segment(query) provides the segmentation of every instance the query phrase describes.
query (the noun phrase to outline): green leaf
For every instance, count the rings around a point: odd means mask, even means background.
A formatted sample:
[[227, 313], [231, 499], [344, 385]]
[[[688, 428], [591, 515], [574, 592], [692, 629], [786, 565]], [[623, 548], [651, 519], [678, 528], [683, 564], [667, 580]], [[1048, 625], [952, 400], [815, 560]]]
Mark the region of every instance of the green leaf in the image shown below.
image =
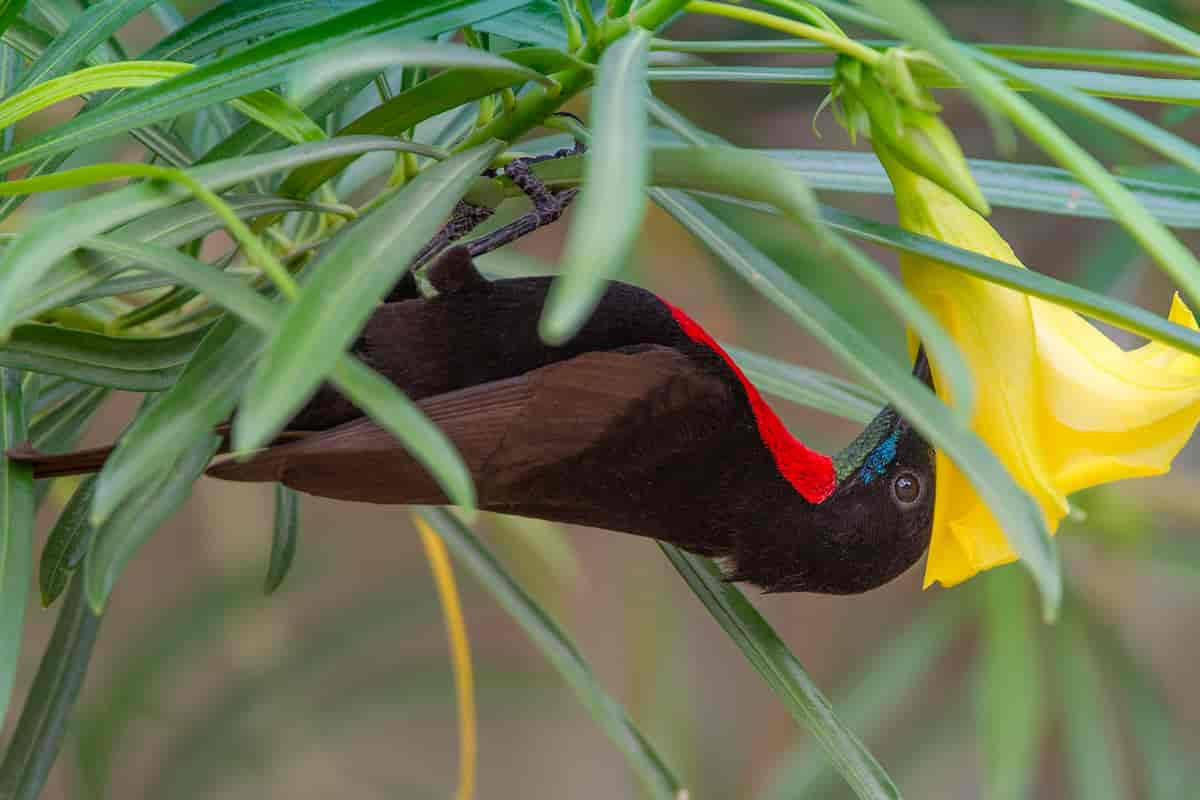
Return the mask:
[[864, 424], [871, 421], [884, 403], [874, 392], [822, 372], [724, 344], [724, 348], [758, 389], [781, 398]]
[[[271, 130], [250, 120], [224, 139], [216, 143], [199, 159], [198, 163], [210, 163], [254, 152], [260, 152], [284, 146], [287, 141]], [[372, 80], [375, 76], [361, 76], [357, 79], [344, 82], [332, 88], [325, 94], [302, 108], [307, 117], [323, 125], [336, 112], [348, 106]]]
[[541, 45], [565, 50], [568, 44], [558, 4], [555, 0], [533, 0], [510, 12], [479, 22], [474, 27], [479, 31], [496, 34], [518, 42]]
[[[1111, 212], [1086, 188], [1073, 179], [1067, 171], [1054, 167], [975, 159], [967, 159], [969, 168], [991, 205], [1076, 217], [1112, 220]], [[815, 189], [889, 195], [893, 193], [883, 167], [873, 154], [830, 150], [760, 150], [793, 170]], [[1159, 181], [1120, 177], [1120, 182], [1160, 221], [1169, 226], [1184, 229], [1200, 229], [1200, 190]]]
[[88, 604], [97, 615], [101, 614], [118, 576], [128, 561], [140, 547], [165, 521], [176, 513], [190, 495], [193, 483], [201, 475], [220, 443], [220, 437], [211, 434], [205, 440], [194, 442], [172, 468], [131, 496], [109, 517], [100, 523], [83, 563], [83, 575]]
[[[88, 238], [189, 198], [188, 190], [173, 184], [165, 186], [147, 181], [103, 194], [42, 215], [28, 225], [24, 233], [6, 249], [0, 264], [0, 342], [7, 337], [13, 324], [30, 316], [27, 299], [38, 295], [44, 277], [58, 261], [80, 245]], [[308, 163], [376, 150], [396, 150], [397, 141], [381, 137], [341, 137], [336, 140], [299, 145], [276, 152], [232, 159], [189, 169], [186, 174], [211, 190], [220, 191], [254, 178], [288, 170]], [[53, 176], [53, 180], [64, 185], [84, 185], [111, 178], [116, 170], [87, 167]], [[0, 186], [11, 188], [17, 180]]]
[[1015, 268], [1010, 264], [889, 225], [854, 216], [830, 207], [823, 207], [822, 212], [830, 226], [866, 241], [882, 245], [901, 252], [933, 259], [949, 267], [996, 284], [1013, 288], [1031, 296], [1043, 298], [1073, 309], [1093, 318], [1145, 337], [1165, 342], [1184, 351], [1200, 355], [1200, 332], [1171, 322], [1161, 316], [1103, 294], [1086, 290], [1028, 269]]
[[640, 231], [646, 207], [645, 191], [647, 178], [646, 123], [645, 97], [648, 92], [645, 79], [650, 33], [637, 27], [606, 50], [599, 63], [597, 83], [592, 98], [593, 138], [585, 160], [584, 185], [568, 232], [563, 259], [563, 275], [552, 284], [539, 326], [542, 339], [553, 345], [562, 344], [580, 328], [602, 296], [606, 282], [615, 276], [624, 264]]
[[19, 18], [27, 3], [27, 0], [0, 0], [0, 32], [7, 33], [14, 23], [21, 22]]
[[[335, 385], [355, 404], [401, 441], [451, 498], [465, 499], [464, 505], [473, 505], [474, 496], [469, 472], [447, 437], [392, 383], [344, 353], [331, 376]], [[120, 504], [123, 494], [155, 473], [149, 463], [187, 441], [182, 435], [182, 413], [195, 411], [188, 429], [198, 436], [202, 422], [210, 426], [218, 420], [205, 415], [227, 414], [225, 403], [235, 403], [242, 369], [251, 363], [251, 352], [224, 354], [217, 348], [210, 354], [213, 364], [202, 366], [196, 356], [188, 365], [200, 377], [219, 370], [227, 377], [218, 391], [207, 385], [203, 391], [184, 389], [187, 372], [156, 405], [179, 402], [180, 408], [161, 418], [155, 447], [137, 447], [138, 456], [130, 455], [129, 477], [110, 494], [103, 473], [92, 517], [103, 518]], [[109, 240], [102, 244], [106, 251], [141, 260], [206, 295], [266, 334], [274, 331], [283, 315], [283, 308], [267, 300], [230, 275], [214, 270], [210, 266], [175, 251]], [[124, 462], [123, 447], [134, 453], [127, 434], [107, 462], [105, 472]], [[247, 330], [237, 335], [251, 337], [238, 345], [249, 350], [257, 344], [257, 333]]]
[[84, 426], [109, 393], [107, 389], [69, 384], [79, 387], [77, 391], [66, 401], [42, 414], [34, 416], [28, 427], [29, 438], [37, 449], [49, 452], [59, 452], [72, 448], [81, 434]]
[[0, 158], [0, 170], [6, 170], [55, 153], [73, 149], [84, 144], [269, 87], [280, 80], [288, 68], [300, 60], [386, 31], [402, 29], [412, 37], [433, 35], [516, 7], [523, 0], [432, 0], [428, 2], [381, 0], [366, 7], [356, 9], [321, 23], [285, 33], [206, 64], [170, 80], [131, 92], [104, 105], [99, 111], [78, 117], [32, 138]]
[[[152, 484], [183, 458], [196, 442], [208, 438], [217, 424], [228, 418], [247, 377], [252, 360], [261, 348], [261, 335], [240, 325], [235, 318], [226, 318], [214, 325], [175, 384], [137, 417], [122, 436], [101, 471], [91, 511], [93, 522], [102, 522], [124, 506], [144, 487]], [[180, 260], [187, 257], [167, 250]], [[214, 275], [226, 276], [208, 268]]]
[[[844, 724], [868, 737], [892, 718], [908, 697], [925, 681], [960, 629], [964, 615], [962, 605], [948, 596], [939, 599], [872, 653], [870, 663], [859, 670], [847, 690], [836, 693], [834, 706]], [[790, 800], [794, 798], [826, 796], [832, 788], [825, 785], [831, 765], [823, 753], [814, 750], [803, 740], [785, 755], [761, 796], [762, 800]]]
[[319, 97], [335, 84], [361, 74], [376, 74], [390, 68], [401, 66], [415, 66], [462, 69], [482, 73], [492, 73], [516, 82], [531, 81], [552, 87], [557, 84], [539, 72], [510, 59], [510, 56], [520, 58], [522, 51], [513, 51], [502, 56], [457, 44], [437, 44], [389, 41], [369, 41], [310, 59], [297, 69], [292, 93], [302, 98]]
[[299, 527], [299, 496], [295, 491], [281, 484], [275, 484], [275, 502], [274, 525], [271, 551], [264, 589], [266, 593], [270, 594], [277, 590], [290, 570], [295, 557]]
[[638, 776], [648, 796], [660, 800], [678, 800], [682, 788], [677, 779], [637, 728], [624, 709], [600, 685], [586, 662], [563, 631], [504, 570], [478, 538], [454, 516], [443, 509], [425, 508], [417, 512], [442, 538], [448, 548], [526, 633], [548, 661], [556, 668], [599, 726], [617, 747]]
[[1086, 628], [1074, 613], [1066, 613], [1061, 624], [1061, 632], [1055, 649], [1058, 657], [1055, 671], [1059, 678], [1059, 694], [1069, 782], [1074, 797], [1089, 800], [1117, 800], [1133, 796], [1123, 771], [1121, 749], [1107, 699], [1112, 696], [1103, 679]]
[[82, 688], [101, 620], [87, 605], [82, 579], [76, 578], [57, 618], [51, 639], [44, 653], [0, 769], [0, 794], [8, 800], [35, 800], [40, 796], [66, 733], [69, 719]]
[[25, 89], [74, 69], [80, 63], [97, 47], [130, 20], [155, 2], [155, 0], [101, 0], [75, 16], [67, 30], [63, 31], [28, 68], [14, 93]]
[[72, 575], [84, 558], [94, 536], [95, 528], [91, 523], [89, 513], [95, 489], [97, 475], [88, 475], [79, 485], [62, 511], [48, 536], [41, 555], [38, 577], [42, 605], [46, 608], [52, 605], [66, 587]]
[[219, 51], [225, 51], [250, 41], [272, 36], [279, 33], [317, 25], [346, 12], [368, 4], [373, 0], [229, 0], [201, 14], [159, 41], [140, 57], [146, 59], [169, 59], [194, 63]]
[[473, 182], [503, 148], [501, 143], [490, 143], [465, 152], [426, 169], [389, 200], [324, 247], [297, 301], [288, 308], [280, 325], [256, 367], [232, 431], [236, 449], [253, 449], [269, 441], [320, 386], [387, 292], [406, 271], [412, 259], [435, 234]]
[[1148, 9], [1126, 0], [1067, 0], [1073, 4], [1105, 16], [1167, 44], [1194, 55], [1200, 56], [1200, 35], [1159, 15]]
[[[755, 153], [734, 148], [712, 146], [699, 148], [658, 148], [653, 151], [653, 182], [727, 195], [770, 204], [800, 226], [811, 240], [814, 254], [848, 270], [862, 281], [902, 320], [910, 326], [927, 348], [931, 357], [942, 369], [951, 395], [961, 402], [952, 413], [969, 419], [974, 401], [973, 378], [955, 344], [928, 311], [909, 295], [889, 273], [828, 229], [821, 219], [815, 198], [804, 184], [779, 169], [776, 163]], [[652, 196], [661, 203], [661, 194], [656, 189]]]
[[[1041, 86], [1048, 84], [1060, 86], [1097, 97], [1189, 106], [1200, 105], [1200, 82], [1193, 80], [1155, 78], [1066, 69], [1037, 69], [1013, 66], [1006, 78], [1007, 85], [1020, 91], [1039, 91]], [[689, 66], [667, 66], [648, 69], [647, 77], [652, 82], [728, 82], [823, 86], [830, 85], [834, 79], [834, 69], [822, 67]], [[930, 89], [961, 88], [961, 84], [953, 79], [934, 76], [923, 82]]]
[[[335, 137], [371, 135], [384, 136], [401, 136], [420, 122], [469, 102], [513, 86], [521, 80], [508, 73], [495, 71], [449, 70], [431, 78], [379, 105], [336, 132]], [[302, 198], [315, 191], [326, 181], [341, 173], [361, 152], [341, 159], [330, 159], [323, 163], [297, 169], [285, 179], [278, 191], [284, 196]]]
[[[1034, 92], [1051, 99], [1058, 104], [1124, 135], [1167, 158], [1183, 165], [1196, 172], [1200, 172], [1200, 148], [1188, 140], [1150, 122], [1135, 113], [1109, 102], [1088, 95], [1061, 79], [1059, 71], [1030, 69], [1018, 66], [989, 54], [974, 50], [973, 56], [995, 72], [1030, 87]], [[1132, 80], [1145, 80], [1151, 86], [1162, 85], [1161, 79], [1136, 79], [1125, 76], [1110, 76], [1109, 85], [1116, 89]], [[1078, 169], [1073, 170], [1083, 181], [1084, 177]], [[1037, 139], [1037, 135], [1027, 129], [1031, 138]], [[1055, 156], [1059, 162], [1069, 166], [1062, 158]], [[1197, 93], [1194, 87], [1190, 93], [1194, 99]], [[1122, 96], [1122, 92], [1114, 91], [1115, 96]], [[1047, 121], [1046, 126], [1053, 125]]]
[[0, 349], [0, 365], [68, 377], [79, 382], [132, 391], [154, 392], [170, 386], [204, 334], [202, 329], [172, 336], [154, 338], [114, 337], [52, 325], [22, 324], [13, 329], [10, 339]]
[[821, 746], [839, 771], [860, 798], [881, 800], [900, 797], [900, 792], [882, 767], [853, 733], [840, 722], [829, 703], [785, 644], [766, 621], [737, 588], [723, 579], [719, 570], [708, 560], [660, 542], [659, 546], [687, 584], [784, 704], [795, 720], [806, 728]]
[[[982, 70], [974, 60], [992, 65], [996, 59], [953, 42], [934, 17], [914, 0], [861, 0], [863, 4], [887, 20], [911, 42], [928, 50], [965, 80], [969, 89], [989, 108], [1000, 110], [1022, 129], [1030, 139], [1093, 191], [1166, 274], [1176, 282], [1193, 305], [1200, 307], [1200, 261], [1145, 210], [1127, 190], [1119, 184], [1097, 160], [1069, 137], [1042, 112], [994, 76]], [[1078, 102], [1099, 103], [1103, 102], [1080, 94]], [[881, 27], [878, 20], [863, 20], [871, 27]], [[826, 0], [819, 0], [817, 4], [827, 8], [833, 5]], [[1071, 91], [1060, 87], [1060, 93]]]
[[4, 722], [15, 680], [31, 576], [34, 503], [34, 483], [30, 466], [9, 461], [2, 453], [25, 442], [26, 436], [21, 374], [18, 370], [0, 368], [0, 726]]
[[406, 446], [408, 450], [429, 472], [453, 503], [469, 510], [475, 506], [476, 498], [470, 473], [454, 446], [444, 433], [425, 416], [418, 406], [401, 392], [387, 379], [356, 359], [346, 356], [339, 363], [331, 375], [333, 381], [348, 398]]
[[[113, 257], [101, 259], [83, 255], [84, 267], [69, 259], [52, 266], [30, 293], [27, 303], [22, 306], [23, 315], [30, 316], [61, 306], [84, 302], [92, 299], [167, 285], [167, 281], [156, 274], [124, 275], [115, 278], [109, 277], [139, 264]], [[223, 222], [209, 205], [198, 201], [184, 203], [139, 217], [120, 227], [116, 233], [123, 238], [168, 247], [174, 247], [200, 238], [221, 227]], [[238, 218], [251, 218], [295, 211], [329, 212], [335, 209], [324, 205], [268, 196], [227, 195], [223, 198]]]
[[677, 193], [652, 190], [653, 198], [762, 294], [795, 319], [864, 382], [879, 392], [929, 443], [954, 461], [983, 498], [1039, 585], [1047, 618], [1053, 616], [1061, 599], [1061, 579], [1057, 554], [1038, 505], [1017, 485], [998, 460], [957, 414], [947, 413], [945, 406], [905, 369], [881, 352], [875, 345], [748, 242], [696, 202]]
[[[1134, 70], [1184, 75], [1194, 77], [1200, 76], [1200, 59], [1188, 56], [1145, 51], [1011, 44], [973, 44], [979, 50], [1010, 60], [1081, 67]], [[708, 41], [656, 39], [652, 44], [652, 50], [658, 52], [742, 54], [831, 52], [830, 47], [823, 43], [799, 39], [765, 39]], [[901, 45], [898, 40], [876, 40], [858, 39], [859, 43], [878, 50]]]
[[1029, 585], [1024, 575], [1014, 569], [998, 569], [984, 576], [980, 581], [982, 605], [982, 648], [976, 680], [977, 728], [981, 751], [984, 797], [988, 800], [1019, 800], [1027, 797], [1033, 788], [1041, 752], [1040, 743], [1046, 735], [1045, 697], [1042, 692], [1042, 671]]

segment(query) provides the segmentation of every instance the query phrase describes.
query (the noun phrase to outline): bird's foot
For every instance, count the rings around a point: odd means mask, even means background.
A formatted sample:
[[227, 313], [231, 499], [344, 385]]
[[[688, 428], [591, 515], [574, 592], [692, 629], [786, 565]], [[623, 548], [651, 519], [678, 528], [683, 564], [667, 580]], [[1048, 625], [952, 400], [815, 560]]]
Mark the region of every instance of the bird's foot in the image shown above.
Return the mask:
[[472, 241], [468, 245], [472, 258], [481, 255], [517, 240], [539, 228], [557, 221], [578, 193], [576, 188], [553, 191], [531, 170], [533, 164], [580, 154], [586, 149], [582, 142], [577, 141], [572, 148], [563, 149], [551, 154], [516, 159], [503, 167], [504, 174], [530, 199], [533, 207], [529, 212], [491, 233]]

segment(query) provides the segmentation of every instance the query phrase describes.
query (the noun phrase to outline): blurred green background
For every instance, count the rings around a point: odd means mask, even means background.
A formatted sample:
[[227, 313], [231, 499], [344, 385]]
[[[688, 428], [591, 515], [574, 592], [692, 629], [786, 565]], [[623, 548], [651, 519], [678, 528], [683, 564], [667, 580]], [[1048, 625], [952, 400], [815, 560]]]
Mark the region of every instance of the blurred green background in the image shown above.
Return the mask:
[[[438, 798], [452, 793], [458, 763], [454, 692], [441, 613], [409, 511], [303, 498], [297, 566], [276, 595], [260, 592], [274, 513], [271, 488], [201, 481], [188, 504], [134, 559], [112, 599], [76, 720], [45, 796], [51, 798]], [[1192, 444], [1169, 475], [1088, 493], [1060, 534], [1069, 589], [1063, 618], [1054, 629], [1041, 626], [1027, 578], [1017, 567], [1002, 568], [955, 589], [921, 591], [921, 565], [883, 589], [858, 597], [753, 596], [756, 604], [911, 798], [1006, 796], [994, 783], [1006, 757], [1030, 767], [1036, 797], [1197, 797], [1200, 695], [1194, 677], [1200, 646], [1199, 446]], [[697, 798], [839, 798], [851, 794], [650, 541], [577, 528], [565, 536], [484, 516], [477, 528], [511, 570], [572, 635], [606, 687], [622, 702]], [[481, 798], [620, 798], [640, 795], [624, 761], [552, 669], [492, 599], [458, 570], [476, 668]], [[665, 214], [652, 207], [628, 277], [683, 306], [720, 339], [839, 375], [834, 360], [726, 271]], [[1027, 265], [1165, 313], [1171, 289], [1113, 224], [1000, 209], [992, 219]], [[655, 91], [698, 123], [741, 146], [849, 149], [844, 133], [828, 114], [812, 120], [824, 90], [813, 87], [663, 83]], [[993, 1], [929, 3], [961, 40], [1159, 49], [1128, 30], [1061, 4]], [[760, 246], [892, 351], [903, 347], [903, 331], [848, 279], [806, 259], [795, 232], [765, 214], [752, 227]], [[828, 452], [853, 435], [853, 424], [774, 401], [785, 421], [806, 440]], [[1109, 165], [1133, 168], [1147, 159], [1127, 141], [1053, 111], [1068, 132]], [[991, 135], [962, 95], [944, 94], [945, 115], [970, 157], [995, 157]], [[32, 610], [16, 695], [22, 697], [51, 630], [55, 611]], [[134, 410], [132, 398], [115, 396], [83, 444], [111, 441]], [[675, 38], [753, 37], [761, 34], [722, 22], [691, 20], [671, 30]], [[565, 227], [559, 224], [518, 244], [519, 251], [552, 265]], [[837, 194], [834, 204], [877, 219], [894, 220], [890, 198]], [[121, 35], [134, 54], [162, 35], [154, 16], [145, 13]], [[1138, 109], [1194, 142], [1200, 126], [1188, 113]], [[1195, 28], [1200, 21], [1181, 1], [1142, 3]], [[17, 231], [46, 205], [39, 198], [5, 226]], [[808, 64], [801, 56], [764, 56], [761, 64]], [[61, 498], [40, 515], [43, 534], [61, 508]], [[97, 145], [120, 159], [126, 139]], [[1037, 163], [1041, 155], [1028, 147], [1012, 158]], [[177, 3], [191, 17], [211, 4]]]

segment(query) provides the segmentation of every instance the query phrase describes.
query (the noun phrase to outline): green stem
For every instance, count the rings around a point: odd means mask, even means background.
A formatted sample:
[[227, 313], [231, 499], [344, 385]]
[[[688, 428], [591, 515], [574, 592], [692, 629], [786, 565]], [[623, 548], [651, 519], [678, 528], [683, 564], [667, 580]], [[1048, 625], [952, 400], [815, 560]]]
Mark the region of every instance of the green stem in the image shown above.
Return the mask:
[[634, 13], [614, 20], [608, 20], [578, 55], [580, 60], [589, 63], [588, 67], [573, 67], [550, 76], [559, 83], [558, 88], [550, 91], [543, 87], [530, 92], [520, 99], [512, 111], [498, 116], [485, 126], [477, 129], [454, 149], [460, 152], [492, 139], [511, 142], [537, 125], [592, 83], [593, 71], [590, 65], [595, 63], [606, 47], [619, 39], [635, 26], [655, 31], [665, 24], [688, 4], [688, 0], [651, 0]]
[[723, 17], [766, 28], [777, 30], [800, 38], [822, 43], [836, 51], [856, 59], [869, 66], [876, 66], [882, 55], [873, 49], [851, 39], [822, 28], [753, 9], [705, 0], [694, 0], [686, 5], [687, 12]]

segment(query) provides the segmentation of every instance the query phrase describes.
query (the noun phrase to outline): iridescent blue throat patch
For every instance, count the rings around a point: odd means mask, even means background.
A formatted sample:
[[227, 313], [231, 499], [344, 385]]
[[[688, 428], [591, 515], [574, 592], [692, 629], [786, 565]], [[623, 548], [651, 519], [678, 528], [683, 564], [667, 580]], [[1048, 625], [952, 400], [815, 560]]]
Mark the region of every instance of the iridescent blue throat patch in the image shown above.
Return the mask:
[[870, 453], [864, 461], [862, 472], [862, 482], [869, 485], [875, 478], [884, 474], [896, 456], [898, 440], [900, 435], [900, 430], [895, 430]]

